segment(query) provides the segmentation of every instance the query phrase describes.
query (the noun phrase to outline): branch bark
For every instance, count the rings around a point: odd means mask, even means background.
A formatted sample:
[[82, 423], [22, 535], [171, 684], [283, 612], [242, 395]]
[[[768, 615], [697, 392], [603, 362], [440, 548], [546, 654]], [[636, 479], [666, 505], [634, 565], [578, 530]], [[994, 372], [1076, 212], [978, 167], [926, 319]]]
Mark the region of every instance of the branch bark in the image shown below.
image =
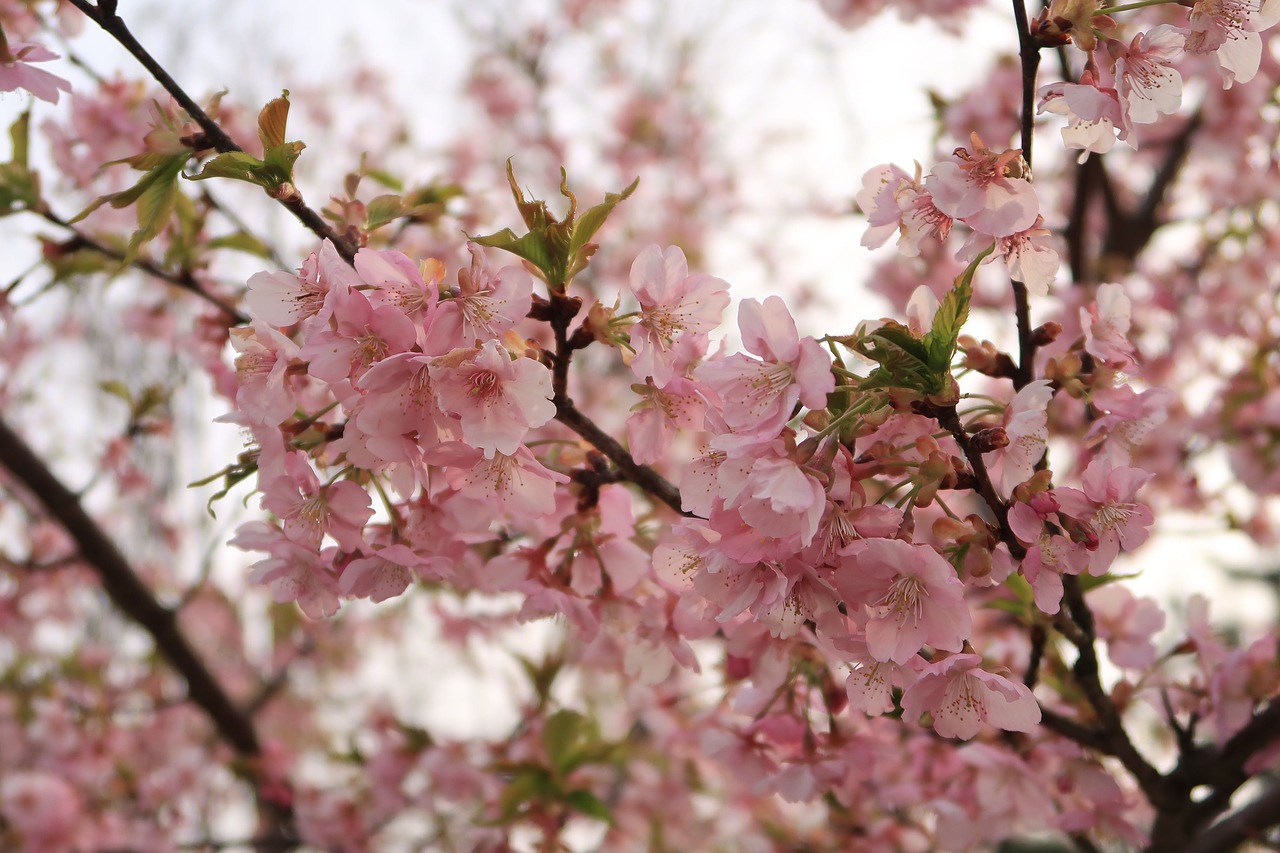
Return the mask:
[[[114, 2], [91, 3], [87, 0], [68, 0], [71, 4], [124, 47], [170, 95], [202, 130], [211, 146], [220, 152], [243, 151], [226, 133], [182, 88], [136, 39], [116, 11]], [[291, 212], [301, 223], [320, 238], [330, 240], [343, 258], [351, 264], [359, 247], [353, 240], [336, 233], [318, 213], [305, 204], [299, 195], [277, 198], [278, 202]]]
[[[261, 745], [252, 721], [235, 703], [180, 630], [174, 613], [158, 602], [113, 542], [84, 509], [76, 495], [63, 484], [16, 432], [0, 418], [0, 462], [68, 533], [75, 542], [81, 558], [95, 569], [105, 592], [115, 606], [151, 636], [158, 652], [186, 682], [188, 699], [206, 714], [221, 738], [243, 757], [256, 760], [262, 756]], [[276, 814], [264, 815], [278, 829], [292, 826], [292, 817], [284, 807], [271, 804]]]

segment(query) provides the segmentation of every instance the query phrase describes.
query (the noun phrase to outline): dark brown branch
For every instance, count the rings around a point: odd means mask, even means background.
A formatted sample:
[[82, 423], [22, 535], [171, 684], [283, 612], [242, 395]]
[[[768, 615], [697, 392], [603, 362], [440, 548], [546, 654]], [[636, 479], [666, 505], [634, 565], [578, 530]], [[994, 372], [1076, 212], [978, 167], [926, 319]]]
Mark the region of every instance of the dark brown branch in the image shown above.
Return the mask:
[[[1040, 48], [1031, 32], [1024, 0], [1012, 0], [1018, 37], [1022, 84], [1022, 98], [1020, 122], [1020, 146], [1023, 158], [1029, 168], [1032, 162], [1034, 129], [1034, 115], [1036, 79], [1040, 62]], [[1015, 300], [1015, 310], [1019, 344], [1019, 363], [1013, 380], [1016, 389], [1021, 389], [1033, 380], [1036, 343], [1032, 334], [1028, 297], [1025, 284], [1015, 280], [1012, 284]]]
[[1104, 689], [1099, 678], [1099, 665], [1094, 642], [1096, 635], [1093, 614], [1086, 603], [1077, 576], [1065, 575], [1063, 579], [1064, 601], [1072, 619], [1083, 633], [1085, 642], [1077, 644], [1078, 656], [1072, 668], [1074, 678], [1098, 718], [1101, 733], [1106, 739], [1105, 752], [1116, 757], [1133, 776], [1148, 799], [1157, 810], [1164, 808], [1169, 798], [1165, 781], [1157, 769], [1140, 754], [1129, 738], [1114, 702]]
[[1041, 726], [1083, 747], [1105, 754], [1109, 754], [1106, 737], [1104, 733], [1049, 710], [1041, 707]]
[[1013, 0], [1014, 15], [1018, 35], [1022, 80], [1021, 130], [1020, 143], [1023, 158], [1030, 167], [1032, 160], [1032, 150], [1036, 80], [1040, 59], [1040, 48], [1031, 32], [1024, 0]]
[[945, 407], [939, 406], [921, 408], [921, 413], [935, 418], [954, 438], [968, 462], [974, 474], [973, 488], [989, 507], [995, 517], [1001, 537], [1017, 560], [1025, 554], [1025, 549], [1013, 533], [1008, 522], [1008, 506], [997, 494], [981, 453], [974, 447], [970, 436], [965, 430], [954, 405]]
[[[71, 536], [82, 559], [97, 572], [103, 589], [114, 605], [152, 637], [157, 651], [185, 680], [189, 700], [205, 713], [221, 737], [242, 757], [256, 759], [261, 756], [261, 748], [253, 722], [234, 702], [183, 634], [173, 612], [158, 602], [113, 542], [84, 510], [77, 496], [64, 485], [29, 447], [4, 421], [0, 419], [0, 462]], [[285, 824], [292, 824], [286, 815], [275, 815]]]
[[1246, 841], [1256, 841], [1269, 829], [1280, 824], [1280, 783], [1273, 785], [1260, 796], [1195, 836], [1184, 849], [1182, 853], [1216, 853], [1220, 851], [1233, 850]]
[[[101, 2], [95, 5], [87, 0], [68, 0], [80, 11], [123, 46], [174, 99], [201, 128], [209, 145], [220, 152], [230, 152], [243, 150], [226, 133], [176, 82], [136, 39], [115, 11], [115, 2]], [[359, 247], [354, 241], [336, 233], [322, 217], [303, 202], [300, 194], [290, 194], [276, 199], [305, 226], [320, 238], [332, 241], [339, 254], [349, 262], [353, 262], [355, 254]]]
[[[129, 264], [133, 267], [183, 290], [188, 291], [219, 309], [236, 324], [246, 324], [251, 319], [217, 296], [203, 289], [190, 271], [171, 272], [161, 268], [145, 258], [136, 258]], [[47, 221], [71, 232], [73, 236], [71, 242], [61, 247], [66, 251], [86, 249], [118, 261], [125, 261], [125, 254], [99, 242], [49, 210], [40, 210], [39, 215]]]
[[690, 516], [683, 509], [678, 489], [650, 467], [636, 463], [628, 451], [615, 439], [578, 410], [570, 399], [558, 395], [554, 401], [557, 409], [556, 419], [568, 427], [591, 444], [611, 461], [627, 479], [681, 515]]
[[1193, 139], [1203, 124], [1203, 112], [1198, 110], [1175, 137], [1168, 144], [1168, 151], [1157, 172], [1141, 205], [1130, 214], [1114, 217], [1107, 230], [1107, 237], [1102, 248], [1102, 257], [1115, 256], [1132, 262], [1145, 247], [1162, 223], [1159, 214], [1190, 150]]

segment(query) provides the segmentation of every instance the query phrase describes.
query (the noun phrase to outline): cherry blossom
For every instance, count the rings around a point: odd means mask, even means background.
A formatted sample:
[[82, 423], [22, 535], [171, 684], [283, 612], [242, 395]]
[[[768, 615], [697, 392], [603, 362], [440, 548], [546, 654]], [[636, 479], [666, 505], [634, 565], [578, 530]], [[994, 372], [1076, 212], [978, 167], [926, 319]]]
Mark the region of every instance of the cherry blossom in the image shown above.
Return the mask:
[[1183, 33], [1170, 25], [1159, 25], [1145, 32], [1137, 33], [1126, 48], [1113, 41], [1108, 46], [1115, 45], [1115, 88], [1129, 123], [1146, 124], [1156, 122], [1159, 116], [1175, 113], [1182, 101], [1182, 77], [1172, 63], [1182, 51], [1186, 39]]
[[319, 331], [301, 348], [300, 357], [309, 362], [308, 372], [317, 378], [333, 383], [357, 377], [374, 364], [391, 355], [407, 351], [416, 341], [415, 325], [399, 307], [390, 305], [375, 306], [359, 290], [335, 291], [326, 297], [326, 304], [332, 304], [336, 327]]
[[819, 344], [810, 337], [800, 338], [793, 319], [781, 299], [772, 295], [762, 303], [753, 299], [743, 300], [739, 310], [739, 324], [746, 349], [760, 358], [754, 359], [740, 354], [709, 360], [697, 368], [695, 376], [710, 387], [721, 400], [732, 400], [734, 405], [722, 408], [722, 416], [730, 429], [763, 437], [777, 434], [790, 418], [797, 401], [811, 408], [823, 408], [834, 384], [829, 368], [830, 361]]
[[1030, 732], [1041, 719], [1040, 709], [1030, 691], [1024, 685], [983, 669], [981, 657], [974, 654], [950, 655], [926, 666], [902, 697], [903, 714], [910, 719], [916, 719], [926, 712], [932, 716], [934, 730], [943, 737], [956, 737], [966, 740], [976, 737], [984, 724], [1007, 731]]
[[998, 152], [986, 147], [975, 133], [971, 140], [971, 148], [957, 148], [951, 159], [937, 164], [925, 181], [925, 186], [938, 210], [950, 217], [962, 220], [976, 231], [996, 237], [1008, 236], [1032, 227], [1039, 213], [1039, 203], [1027, 175], [1021, 152], [1015, 149]]
[[463, 437], [468, 444], [484, 451], [487, 459], [497, 453], [509, 456], [516, 452], [528, 431], [549, 422], [555, 415], [550, 371], [544, 365], [527, 358], [512, 358], [497, 341], [489, 340], [477, 350], [457, 350], [434, 361], [429, 369], [442, 410], [460, 420]]
[[1086, 523], [1099, 540], [1090, 562], [1090, 572], [1095, 575], [1105, 573], [1114, 561], [1120, 549], [1132, 550], [1146, 542], [1154, 516], [1148, 507], [1135, 501], [1137, 491], [1151, 479], [1152, 473], [1129, 467], [1113, 467], [1104, 460], [1094, 460], [1084, 472], [1082, 489], [1056, 488], [1053, 495], [1060, 505], [1062, 513]]
[[297, 274], [282, 272], [261, 272], [249, 277], [246, 301], [253, 316], [277, 327], [285, 327], [314, 316], [319, 321], [326, 320], [334, 305], [328, 299], [329, 292], [335, 290], [341, 295], [361, 283], [358, 274], [343, 261], [330, 241], [325, 241], [320, 251], [309, 256]]
[[[630, 288], [640, 302], [639, 320], [631, 329], [630, 342], [635, 354], [630, 366], [634, 374], [641, 380], [649, 378], [661, 389], [685, 366], [675, 362], [677, 354], [688, 355], [672, 348], [677, 339], [699, 338], [705, 340], [705, 335], [716, 328], [729, 301], [726, 282], [705, 274], [689, 275], [683, 252], [674, 246], [664, 249], [649, 245], [637, 256], [631, 268]], [[705, 346], [695, 348], [705, 352]]]
[[533, 278], [521, 267], [507, 266], [494, 273], [489, 270], [478, 247], [469, 244], [472, 260], [469, 270], [459, 270], [457, 288], [440, 301], [424, 340], [424, 353], [440, 355], [454, 349], [475, 346], [479, 342], [497, 338], [512, 327], [528, 313], [532, 299]]
[[854, 542], [845, 552], [846, 559], [836, 573], [835, 584], [848, 605], [866, 605], [871, 616], [866, 626], [867, 650], [875, 660], [904, 664], [927, 644], [941, 650], [959, 652], [971, 629], [970, 613], [963, 601], [963, 586], [952, 568], [931, 548], [891, 539], [873, 539]]
[[1104, 363], [1119, 369], [1123, 369], [1133, 363], [1134, 347], [1127, 337], [1130, 325], [1131, 302], [1120, 284], [1108, 283], [1100, 285], [1097, 291], [1097, 300], [1087, 308], [1080, 311], [1080, 320], [1086, 336], [1085, 350]]
[[1008, 446], [995, 452], [999, 467], [999, 483], [1002, 494], [1009, 495], [1016, 486], [1030, 479], [1047, 448], [1048, 431], [1046, 410], [1053, 397], [1052, 385], [1046, 380], [1036, 380], [1023, 387], [1005, 409], [1003, 427], [1008, 439]]
[[1185, 44], [1186, 50], [1192, 53], [1213, 53], [1219, 67], [1224, 88], [1229, 88], [1236, 82], [1247, 83], [1257, 74], [1262, 52], [1262, 40], [1259, 33], [1274, 26], [1280, 19], [1280, 3], [1275, 0], [1196, 0], [1191, 5]]
[[18, 42], [11, 42], [1, 45], [4, 54], [0, 58], [0, 91], [11, 91], [22, 89], [29, 92], [37, 98], [55, 104], [59, 101], [60, 92], [71, 92], [71, 85], [64, 79], [42, 69], [33, 67], [31, 63], [50, 61], [59, 58], [57, 54], [38, 44]]
[[1063, 142], [1067, 148], [1083, 150], [1079, 162], [1084, 161], [1090, 153], [1103, 153], [1110, 151], [1117, 139], [1126, 140], [1130, 134], [1117, 90], [1100, 84], [1096, 71], [1086, 70], [1078, 83], [1055, 83], [1041, 89], [1039, 110], [1067, 116], [1069, 124], [1061, 130]]

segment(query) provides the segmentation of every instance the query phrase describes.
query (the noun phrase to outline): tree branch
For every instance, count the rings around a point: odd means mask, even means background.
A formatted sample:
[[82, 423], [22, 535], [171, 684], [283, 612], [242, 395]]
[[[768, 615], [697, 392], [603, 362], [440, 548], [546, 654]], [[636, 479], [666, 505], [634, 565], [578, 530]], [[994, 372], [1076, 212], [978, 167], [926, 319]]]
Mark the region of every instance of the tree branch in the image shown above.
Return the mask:
[[1256, 840], [1268, 829], [1280, 824], [1280, 783], [1273, 785], [1259, 797], [1198, 834], [1183, 849], [1183, 853], [1216, 853], [1220, 851], [1233, 850], [1246, 841]]
[[1085, 601], [1077, 575], [1063, 575], [1064, 601], [1072, 619], [1082, 631], [1084, 642], [1077, 644], [1078, 656], [1071, 670], [1075, 679], [1097, 717], [1106, 741], [1106, 752], [1116, 757], [1133, 776], [1153, 806], [1160, 810], [1168, 804], [1169, 792], [1165, 778], [1138, 751], [1130, 739], [1114, 703], [1102, 686], [1099, 676], [1099, 666], [1094, 643], [1096, 635], [1092, 612]]
[[625, 476], [627, 480], [637, 485], [682, 516], [692, 515], [683, 510], [679, 492], [676, 487], [648, 466], [636, 463], [628, 451], [615, 439], [578, 410], [569, 398], [558, 395], [554, 401], [557, 409], [556, 419], [586, 440], [607, 457]]
[[[130, 265], [135, 268], [195, 295], [221, 310], [236, 324], [247, 324], [251, 319], [217, 296], [203, 289], [190, 271], [170, 272], [143, 258], [135, 258]], [[70, 231], [73, 236], [71, 243], [61, 247], [67, 251], [86, 249], [118, 261], [125, 261], [125, 254], [99, 242], [59, 216], [48, 210], [39, 210], [39, 215], [47, 221]]]
[[[112, 541], [84, 510], [77, 496], [66, 487], [30, 448], [4, 421], [0, 419], [0, 462], [62, 526], [75, 542], [81, 558], [97, 572], [104, 590], [114, 605], [152, 637], [157, 651], [185, 680], [189, 700], [205, 713], [221, 737], [241, 756], [255, 760], [261, 757], [261, 747], [253, 722], [234, 702], [180, 630], [173, 612], [159, 603]], [[272, 818], [277, 827], [293, 825], [287, 807], [272, 803], [278, 811]]]
[[[115, 2], [101, 2], [95, 5], [87, 0], [68, 1], [123, 46], [174, 99], [200, 127], [212, 147], [220, 152], [243, 151], [226, 133], [177, 83], [137, 40], [115, 11]], [[354, 241], [336, 233], [322, 217], [303, 202], [300, 194], [275, 199], [292, 213], [300, 222], [320, 238], [330, 240], [343, 258], [351, 264], [359, 247]]]

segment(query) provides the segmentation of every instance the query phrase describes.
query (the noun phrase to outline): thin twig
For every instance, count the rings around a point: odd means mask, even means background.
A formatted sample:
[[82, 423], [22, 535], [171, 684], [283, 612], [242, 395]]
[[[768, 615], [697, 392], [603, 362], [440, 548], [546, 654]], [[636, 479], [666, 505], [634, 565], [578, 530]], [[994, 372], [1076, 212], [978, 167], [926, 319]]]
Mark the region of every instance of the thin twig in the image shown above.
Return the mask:
[[[122, 19], [115, 12], [115, 2], [94, 4], [84, 0], [68, 0], [72, 4], [125, 48], [175, 100], [204, 133], [208, 144], [219, 152], [237, 152], [243, 150], [177, 83], [135, 38]], [[352, 240], [335, 232], [321, 216], [304, 203], [300, 195], [290, 194], [276, 199], [319, 238], [330, 240], [343, 258], [352, 264], [359, 246]]]
[[[167, 271], [145, 258], [135, 258], [130, 262], [130, 266], [193, 294], [218, 308], [237, 324], [249, 323], [249, 318], [230, 304], [204, 289], [189, 270], [174, 272]], [[58, 215], [46, 209], [36, 211], [46, 221], [70, 231], [73, 236], [73, 242], [67, 249], [86, 249], [118, 261], [125, 261], [125, 254], [98, 241]]]

